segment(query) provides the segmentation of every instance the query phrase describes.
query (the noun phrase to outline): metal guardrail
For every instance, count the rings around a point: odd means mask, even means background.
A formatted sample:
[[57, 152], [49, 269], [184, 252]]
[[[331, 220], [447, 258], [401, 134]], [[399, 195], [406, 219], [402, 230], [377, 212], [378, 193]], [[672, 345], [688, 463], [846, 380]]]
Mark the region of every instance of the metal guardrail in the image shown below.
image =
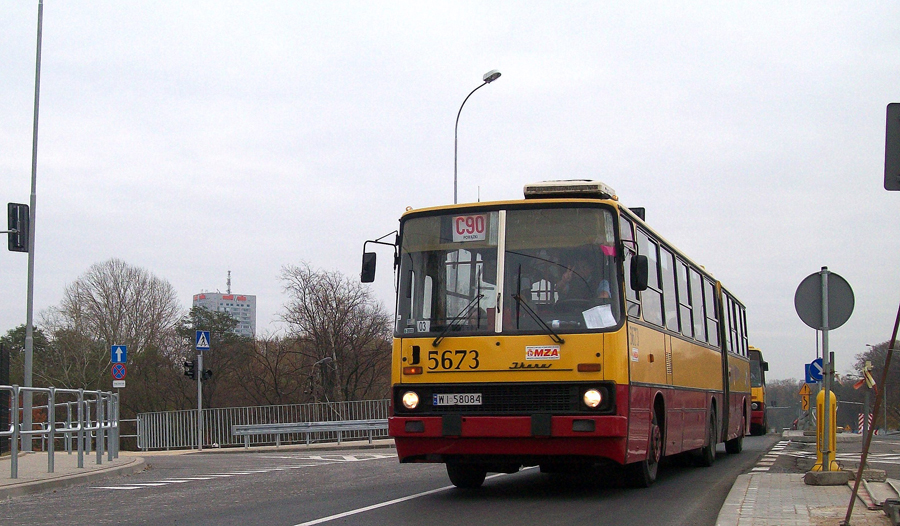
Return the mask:
[[243, 425], [232, 425], [232, 435], [244, 436], [244, 448], [249, 448], [251, 435], [276, 435], [276, 446], [281, 446], [280, 435], [305, 434], [307, 446], [310, 444], [310, 434], [326, 432], [338, 432], [338, 438], [337, 443], [341, 444], [344, 432], [367, 431], [369, 444], [373, 442], [373, 431], [388, 431], [388, 419], [372, 419], [368, 420], [333, 421], [327, 422], [304, 422], [269, 424]]
[[[318, 442], [373, 437], [387, 437], [387, 429], [369, 430], [344, 430], [340, 432], [323, 430], [293, 433], [256, 434], [245, 437], [232, 434], [233, 426], [253, 426], [263, 424], [281, 424], [370, 420], [387, 419], [390, 409], [390, 400], [385, 399], [359, 401], [225, 408], [213, 408], [203, 409], [203, 448], [256, 445], [278, 445], [284, 443]], [[137, 414], [137, 448], [141, 451], [197, 448], [197, 411], [192, 410], [143, 413]]]
[[[95, 440], [96, 464], [102, 464], [102, 457], [106, 451], [109, 462], [118, 457], [118, 418], [119, 414], [118, 395], [111, 392], [76, 389], [41, 388], [0, 385], [0, 391], [9, 391], [9, 410], [10, 420], [7, 430], [0, 429], [0, 438], [6, 437], [10, 438], [11, 468], [11, 478], [18, 478], [18, 453], [20, 449], [20, 442], [31, 441], [31, 446], [35, 438], [41, 438], [42, 447], [48, 452], [48, 473], [54, 473], [54, 456], [57, 440], [63, 440], [65, 450], [71, 453], [74, 440], [78, 455], [78, 468], [84, 468], [84, 452], [90, 452], [91, 439]], [[47, 397], [46, 405], [33, 406], [32, 412], [46, 412], [45, 421], [32, 424], [32, 429], [24, 429], [22, 409], [18, 402], [25, 393]]]

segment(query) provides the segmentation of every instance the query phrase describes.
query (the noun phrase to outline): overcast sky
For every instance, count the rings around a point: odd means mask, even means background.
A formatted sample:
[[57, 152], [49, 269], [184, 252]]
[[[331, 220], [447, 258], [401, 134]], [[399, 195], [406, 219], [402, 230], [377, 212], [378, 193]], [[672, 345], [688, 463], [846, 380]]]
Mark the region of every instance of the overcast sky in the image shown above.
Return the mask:
[[[747, 305], [750, 342], [764, 351], [772, 378], [803, 378], [803, 365], [816, 357], [816, 335], [795, 314], [794, 293], [801, 280], [825, 266], [844, 277], [855, 290], [855, 309], [849, 321], [830, 335], [839, 373], [849, 372], [865, 345], [888, 341], [900, 301], [900, 193], [883, 190], [885, 106], [900, 99], [900, 5], [896, 2], [300, 2], [48, 1], [44, 4], [36, 219], [35, 313], [59, 304], [64, 288], [96, 263], [117, 257], [173, 284], [186, 310], [195, 292], [225, 290], [228, 270], [232, 271], [232, 292], [257, 295], [259, 333], [278, 334], [277, 316], [285, 301], [279, 278], [282, 266], [302, 262], [357, 279], [363, 242], [394, 230], [404, 209], [453, 203], [453, 125], [462, 100], [490, 69], [500, 69], [502, 77], [471, 96], [459, 122], [459, 201], [521, 199], [524, 183], [550, 179], [596, 178], [615, 188], [625, 206], [646, 206], [648, 222], [667, 239], [708, 269]], [[28, 203], [30, 192], [37, 2], [0, 0], [0, 201]], [[26, 321], [27, 254], [4, 252], [0, 254], [0, 334]], [[373, 289], [386, 308], [394, 310], [387, 251]]]

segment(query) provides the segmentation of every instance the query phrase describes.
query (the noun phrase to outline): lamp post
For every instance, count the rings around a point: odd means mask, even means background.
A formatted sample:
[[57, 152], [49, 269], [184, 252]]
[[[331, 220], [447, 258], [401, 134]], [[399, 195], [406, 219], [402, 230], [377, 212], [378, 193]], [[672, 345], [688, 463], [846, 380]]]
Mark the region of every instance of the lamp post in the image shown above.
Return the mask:
[[[39, 0], [38, 13], [36, 63], [33, 126], [33, 137], [29, 228], [28, 253], [28, 267], [26, 309], [26, 329], [23, 379], [24, 387], [33, 387], [33, 313], [34, 279], [34, 253], [36, 205], [36, 182], [39, 104], [42, 34], [42, 21], [43, 1]], [[28, 431], [32, 431], [32, 391], [25, 391], [23, 402], [23, 428]], [[27, 440], [23, 437], [21, 446], [23, 451], [32, 451], [32, 435], [28, 435]]]
[[499, 78], [502, 74], [497, 70], [492, 70], [484, 74], [483, 79], [483, 83], [471, 91], [464, 100], [460, 107], [456, 120], [454, 139], [454, 204], [457, 204], [457, 156], [458, 134], [458, 124], [460, 115], [464, 105], [468, 99], [475, 91]]

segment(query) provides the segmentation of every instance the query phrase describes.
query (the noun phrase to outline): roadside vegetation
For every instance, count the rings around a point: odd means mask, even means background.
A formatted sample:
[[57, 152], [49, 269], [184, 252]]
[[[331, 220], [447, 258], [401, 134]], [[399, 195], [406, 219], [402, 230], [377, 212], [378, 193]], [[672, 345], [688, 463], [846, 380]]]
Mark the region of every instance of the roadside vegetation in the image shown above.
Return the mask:
[[[391, 342], [390, 316], [365, 286], [340, 274], [316, 269], [305, 263], [285, 266], [280, 277], [288, 297], [280, 315], [287, 329], [283, 335], [246, 338], [232, 332], [238, 322], [228, 314], [196, 307], [186, 311], [179, 303], [175, 289], [166, 281], [116, 258], [94, 265], [65, 289], [61, 303], [41, 313], [33, 333], [33, 383], [35, 387], [82, 388], [90, 390], [111, 390], [110, 345], [128, 345], [127, 388], [120, 390], [121, 417], [128, 419], [140, 412], [196, 409], [197, 384], [184, 376], [184, 362], [194, 358], [194, 330], [210, 330], [211, 349], [204, 354], [204, 369], [212, 370], [213, 376], [203, 384], [204, 408], [375, 399], [388, 397]], [[22, 385], [25, 336], [25, 324], [8, 331], [0, 340], [10, 359], [10, 383]]]

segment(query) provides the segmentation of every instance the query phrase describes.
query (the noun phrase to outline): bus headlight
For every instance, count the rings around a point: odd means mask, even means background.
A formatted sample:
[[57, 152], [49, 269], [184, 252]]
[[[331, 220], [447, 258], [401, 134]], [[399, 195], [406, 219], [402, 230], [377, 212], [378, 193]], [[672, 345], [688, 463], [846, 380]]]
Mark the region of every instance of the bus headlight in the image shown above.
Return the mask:
[[603, 400], [602, 394], [596, 388], [592, 388], [585, 391], [583, 395], [583, 401], [586, 406], [593, 409], [599, 407]]
[[752, 410], [760, 410], [760, 403], [758, 402], [752, 402], [751, 407]]
[[402, 395], [402, 402], [405, 408], [411, 410], [415, 409], [419, 403], [419, 399], [418, 394], [412, 391], [408, 391]]

